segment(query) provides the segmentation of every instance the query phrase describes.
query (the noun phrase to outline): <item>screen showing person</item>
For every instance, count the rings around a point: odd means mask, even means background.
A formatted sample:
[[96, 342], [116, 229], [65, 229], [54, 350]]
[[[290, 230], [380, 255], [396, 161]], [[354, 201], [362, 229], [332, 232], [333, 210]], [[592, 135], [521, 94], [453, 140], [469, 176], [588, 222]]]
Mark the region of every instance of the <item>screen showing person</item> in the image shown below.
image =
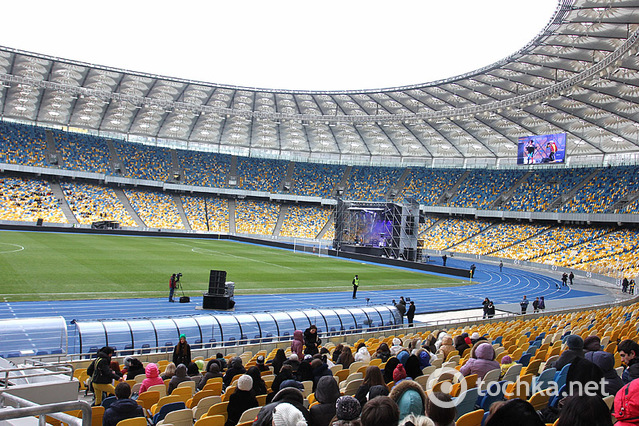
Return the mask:
[[517, 164], [529, 165], [544, 164], [564, 163], [565, 159], [566, 137], [565, 132], [556, 134], [531, 136], [520, 137], [518, 140], [518, 145]]

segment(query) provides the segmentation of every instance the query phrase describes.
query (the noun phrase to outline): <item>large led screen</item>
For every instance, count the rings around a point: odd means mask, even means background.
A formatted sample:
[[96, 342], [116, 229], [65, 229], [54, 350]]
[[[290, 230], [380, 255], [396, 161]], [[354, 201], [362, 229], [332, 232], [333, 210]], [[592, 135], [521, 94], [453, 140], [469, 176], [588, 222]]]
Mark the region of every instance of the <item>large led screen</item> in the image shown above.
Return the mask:
[[566, 136], [565, 132], [556, 134], [532, 136], [520, 137], [518, 140], [518, 149], [517, 164], [530, 165], [545, 164], [564, 163], [565, 159]]

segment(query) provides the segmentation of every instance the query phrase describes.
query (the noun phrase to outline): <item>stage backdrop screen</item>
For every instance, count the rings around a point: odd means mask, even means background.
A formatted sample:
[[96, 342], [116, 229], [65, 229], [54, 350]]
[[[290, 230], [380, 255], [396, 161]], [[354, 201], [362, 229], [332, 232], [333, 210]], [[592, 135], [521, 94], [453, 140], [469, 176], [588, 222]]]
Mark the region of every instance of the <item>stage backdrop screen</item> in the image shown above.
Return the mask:
[[518, 149], [517, 164], [530, 165], [535, 164], [543, 164], [564, 163], [565, 159], [566, 136], [565, 132], [556, 134], [532, 136], [520, 137], [518, 140]]

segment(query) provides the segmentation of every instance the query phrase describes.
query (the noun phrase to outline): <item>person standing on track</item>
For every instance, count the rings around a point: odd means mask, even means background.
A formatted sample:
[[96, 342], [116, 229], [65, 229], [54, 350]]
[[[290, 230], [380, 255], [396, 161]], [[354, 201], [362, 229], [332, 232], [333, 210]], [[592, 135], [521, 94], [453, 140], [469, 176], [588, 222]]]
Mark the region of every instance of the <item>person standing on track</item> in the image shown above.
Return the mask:
[[520, 303], [521, 310], [521, 314], [523, 315], [526, 314], [527, 309], [529, 302], [525, 294], [523, 297], [523, 298]]
[[352, 299], [356, 299], [356, 295], [359, 285], [359, 278], [357, 274], [356, 274], [352, 281], [353, 288]]
[[170, 278], [169, 285], [170, 290], [169, 297], [169, 302], [174, 302], [173, 298], [176, 287], [177, 287], [176, 274], [172, 274]]
[[574, 285], [573, 284], [574, 277], [575, 277], [573, 272], [571, 271], [568, 277], [569, 279], [570, 286]]
[[407, 311], [406, 316], [408, 320], [408, 327], [413, 327], [413, 323], [416, 309], [414, 301], [411, 300]]

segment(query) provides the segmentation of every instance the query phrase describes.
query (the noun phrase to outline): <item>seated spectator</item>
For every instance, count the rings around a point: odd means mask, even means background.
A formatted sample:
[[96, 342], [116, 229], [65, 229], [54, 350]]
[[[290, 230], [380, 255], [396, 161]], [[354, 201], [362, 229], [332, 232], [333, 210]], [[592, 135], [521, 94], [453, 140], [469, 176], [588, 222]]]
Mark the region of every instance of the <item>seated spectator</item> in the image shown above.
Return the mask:
[[420, 368], [423, 370], [426, 366], [427, 367], [431, 365], [431, 356], [429, 352], [425, 349], [421, 348], [414, 350], [414, 354], [418, 357], [419, 361]]
[[259, 355], [256, 360], [256, 365], [260, 371], [260, 372], [269, 371], [271, 370], [265, 365], [265, 359], [263, 355]]
[[454, 426], [455, 424], [454, 420], [457, 414], [455, 406], [452, 402], [450, 395], [440, 392], [428, 393], [425, 405], [425, 414], [434, 422], [435, 426]]
[[566, 365], [572, 363], [575, 358], [583, 358], [584, 354], [583, 348], [584, 343], [582, 338], [579, 335], [572, 335], [567, 336], [566, 341], [567, 349], [563, 351], [559, 357], [556, 361], [552, 363], [551, 367], [556, 368], [558, 372]]
[[201, 380], [202, 376], [199, 369], [197, 364], [195, 362], [191, 362], [187, 368], [187, 375], [189, 376], [191, 380], [197, 383]]
[[343, 369], [348, 369], [353, 362], [355, 361], [350, 347], [347, 346], [343, 348], [342, 352], [339, 357], [337, 363], [342, 365]]
[[340, 395], [339, 387], [335, 379], [331, 376], [324, 376], [319, 379], [315, 392], [315, 399], [320, 403], [310, 407], [310, 413], [314, 426], [329, 426], [336, 412], [336, 402]]
[[630, 339], [626, 339], [619, 343], [617, 349], [622, 361], [627, 366], [622, 375], [622, 379], [625, 384], [630, 382], [639, 377], [639, 344]]
[[485, 423], [485, 426], [510, 426], [514, 425], [521, 426], [545, 426], [545, 424], [542, 420], [537, 412], [529, 402], [519, 399], [513, 399], [503, 404], [491, 415], [489, 415]]
[[[280, 404], [287, 403], [292, 405], [302, 413], [308, 425], [312, 425], [312, 420], [309, 412], [304, 406], [304, 395], [299, 389], [292, 387], [283, 387], [272, 397], [272, 401], [263, 407], [258, 414], [257, 418], [253, 424], [253, 426], [271, 426], [273, 424], [273, 410]], [[281, 425], [285, 423], [277, 423]]]
[[279, 373], [283, 363], [287, 360], [284, 349], [279, 348], [276, 352], [275, 357], [270, 361], [271, 365], [273, 368], [273, 372], [276, 376]]
[[474, 345], [470, 353], [470, 357], [465, 364], [458, 370], [465, 376], [473, 374], [477, 374], [478, 378], [482, 379], [488, 371], [500, 368], [500, 364], [495, 360], [495, 351], [490, 343], [480, 341]]
[[558, 426], [612, 426], [612, 422], [610, 412], [606, 404], [600, 396], [578, 396], [576, 395], [568, 397], [564, 400], [559, 419], [556, 424]]
[[392, 345], [390, 349], [391, 356], [397, 356], [397, 354], [403, 350], [405, 350], [406, 349], [402, 346], [403, 344], [401, 339], [397, 337], [394, 337], [392, 341]]
[[313, 384], [313, 390], [314, 392], [320, 379], [325, 376], [333, 376], [332, 372], [329, 368], [328, 365], [321, 360], [316, 358], [311, 361], [312, 376]]
[[215, 360], [211, 360], [207, 365], [208, 366], [207, 371], [202, 377], [199, 382], [197, 388], [198, 390], [202, 390], [208, 381], [209, 379], [218, 377], [223, 379], [223, 375], [220, 371], [219, 364]]
[[[471, 345], [475, 345], [477, 342], [482, 341], [487, 341], [487, 339], [479, 334], [478, 332], [473, 332], [471, 336], [470, 335]], [[461, 356], [461, 351], [460, 354]]]
[[313, 381], [313, 373], [310, 361], [311, 356], [307, 355], [309, 358], [304, 359], [300, 364], [296, 372], [296, 380], [301, 382], [306, 381]]
[[222, 353], [217, 353], [216, 356], [216, 360], [219, 362], [220, 366], [220, 371], [223, 371], [227, 369], [227, 362]]
[[253, 381], [252, 390], [254, 395], [267, 395], [267, 388], [265, 383], [261, 376], [261, 372], [257, 366], [252, 366], [247, 370], [247, 374], [251, 377]]
[[461, 336], [456, 336], [454, 339], [454, 344], [455, 348], [459, 353], [461, 357], [464, 353], [464, 351], [470, 347], [466, 342], [464, 338], [460, 335]]
[[569, 395], [576, 395], [583, 394], [587, 386], [593, 383], [598, 384], [597, 388], [590, 389], [590, 392], [596, 392], [601, 397], [603, 397], [604, 389], [600, 389], [603, 377], [603, 372], [598, 366], [584, 358], [575, 358], [568, 368], [568, 371], [566, 377], [566, 393]]
[[446, 360], [450, 352], [451, 352], [455, 349], [453, 345], [453, 339], [449, 336], [447, 335], [442, 338], [441, 343], [441, 344], [437, 353], [438, 357], [441, 356], [443, 360]]
[[336, 365], [332, 362], [332, 358], [330, 352], [326, 347], [322, 347], [320, 350], [319, 354], [314, 356], [314, 358], [318, 358], [322, 360], [323, 363], [327, 364], [328, 368], [330, 368]]
[[304, 417], [303, 413], [297, 408], [291, 404], [287, 403], [280, 403], [273, 408], [272, 415], [272, 421], [269, 423], [262, 423], [269, 426], [299, 426], [308, 425], [308, 423]]
[[365, 363], [369, 363], [371, 358], [371, 357], [368, 350], [364, 344], [362, 342], [359, 347], [354, 357], [355, 362], [356, 361], [360, 361]]
[[273, 396], [280, 390], [280, 386], [283, 382], [287, 380], [291, 380], [295, 379], [295, 378], [291, 365], [284, 365], [274, 379], [271, 385], [271, 389], [273, 394]]
[[235, 426], [238, 422], [243, 412], [251, 408], [259, 406], [256, 398], [252, 391], [253, 383], [252, 377], [244, 373], [237, 381], [237, 387], [234, 393], [230, 396], [227, 408], [227, 420], [224, 426]]
[[285, 361], [284, 361], [283, 365], [288, 365], [291, 367], [293, 372], [297, 372], [301, 362], [300, 361], [297, 354], [293, 353], [288, 357], [289, 358]]
[[394, 386], [395, 386], [405, 380], [412, 380], [412, 378], [408, 377], [404, 368], [403, 364], [399, 363], [395, 368], [393, 372], [393, 378]]
[[145, 374], [145, 368], [140, 360], [133, 357], [129, 359], [128, 367], [126, 364], [126, 358], [125, 361], [125, 367], [127, 367], [126, 375], [126, 379], [134, 379], [137, 375], [141, 375]]
[[340, 396], [336, 402], [336, 411], [335, 416], [332, 421], [332, 426], [360, 426], [361, 424], [359, 417], [361, 413], [361, 407], [358, 400], [351, 396]]
[[191, 380], [187, 373], [187, 367], [183, 364], [179, 364], [176, 369], [175, 375], [170, 379], [167, 391], [167, 393], [169, 396], [176, 387], [181, 383]]
[[384, 379], [387, 384], [393, 381], [393, 375], [394, 371], [398, 364], [400, 364], [399, 360], [395, 357], [391, 357], [385, 364], [383, 373]]
[[116, 401], [114, 402], [105, 410], [102, 421], [102, 426], [116, 426], [119, 421], [136, 417], [145, 417], [143, 409], [135, 400], [130, 399], [131, 393], [131, 388], [127, 382], [120, 382], [115, 388]]
[[387, 396], [378, 396], [371, 399], [362, 407], [362, 411], [360, 416], [361, 426], [396, 425], [399, 420], [399, 409], [394, 400]]
[[597, 336], [588, 336], [584, 341], [584, 351], [586, 352], [597, 351], [602, 351], [603, 349], [601, 345], [601, 341], [599, 337]]
[[166, 380], [172, 378], [175, 374], [176, 369], [176, 365], [172, 362], [169, 362], [166, 366], [164, 372], [159, 376], [164, 380]]
[[341, 354], [342, 350], [343, 350], [344, 346], [343, 344], [338, 344], [334, 349], [332, 353], [332, 360], [334, 363], [338, 363], [338, 359]]
[[390, 392], [389, 391], [388, 387], [385, 385], [375, 385], [371, 387], [367, 397], [368, 401], [369, 401], [379, 396], [388, 396]]
[[407, 376], [413, 379], [423, 375], [422, 370], [420, 366], [420, 361], [416, 355], [410, 355], [404, 364]]
[[503, 377], [510, 367], [515, 364], [515, 363], [509, 355], [506, 355], [502, 357], [501, 362], [501, 367], [500, 365], [501, 372], [500, 376]]
[[604, 388], [605, 395], [614, 395], [622, 388], [624, 384], [614, 368], [615, 362], [614, 356], [607, 352], [599, 350], [600, 351], [594, 351], [586, 352], [585, 359], [595, 364], [602, 370], [605, 383], [605, 390]]
[[148, 390], [151, 386], [158, 385], [164, 385], [164, 381], [162, 379], [159, 375], [159, 369], [156, 363], [148, 363], [145, 369], [145, 379], [141, 383], [139, 391], [140, 394]]
[[375, 354], [374, 353], [374, 358], [383, 360], [381, 361], [383, 362], [387, 362], [391, 355], [390, 350], [390, 349], [386, 343], [381, 343], [378, 347]]
[[403, 419], [403, 420], [399, 422], [399, 426], [435, 426], [434, 422], [426, 416], [418, 416], [410, 414]]
[[400, 415], [400, 421], [409, 414], [420, 416], [425, 414], [425, 406], [427, 398], [421, 386], [416, 382], [412, 380], [403, 380], [392, 389], [389, 395], [396, 403], [399, 409]]
[[363, 384], [359, 387], [354, 396], [360, 403], [361, 406], [364, 406], [368, 399], [369, 392], [373, 386], [379, 385], [384, 386], [385, 384], [381, 371], [378, 366], [368, 366], [365, 372]]
[[110, 362], [110, 367], [113, 372], [120, 377], [123, 377], [125, 373], [123, 373], [118, 362], [114, 360]]
[[242, 364], [242, 359], [239, 357], [235, 357], [231, 359], [229, 366], [230, 365], [226, 373], [223, 378], [223, 386], [224, 388], [228, 387], [231, 383], [234, 377], [239, 374], [245, 374], [246, 370]]

